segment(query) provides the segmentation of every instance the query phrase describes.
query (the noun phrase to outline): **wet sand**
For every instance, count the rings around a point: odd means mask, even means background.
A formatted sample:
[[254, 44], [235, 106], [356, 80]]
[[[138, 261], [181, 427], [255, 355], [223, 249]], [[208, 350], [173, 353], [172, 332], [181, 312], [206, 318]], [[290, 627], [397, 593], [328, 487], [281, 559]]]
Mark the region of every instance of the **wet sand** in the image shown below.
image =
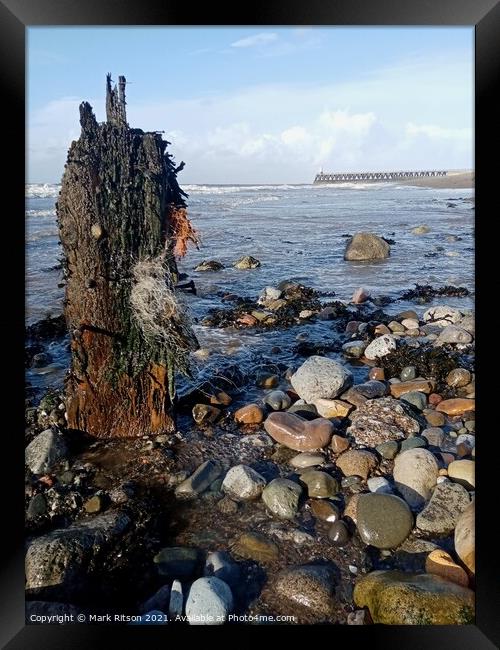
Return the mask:
[[447, 176], [441, 177], [426, 177], [410, 179], [406, 181], [400, 181], [397, 183], [411, 186], [434, 188], [454, 189], [469, 188], [474, 188], [475, 178], [475, 171], [466, 171], [464, 172], [448, 172]]

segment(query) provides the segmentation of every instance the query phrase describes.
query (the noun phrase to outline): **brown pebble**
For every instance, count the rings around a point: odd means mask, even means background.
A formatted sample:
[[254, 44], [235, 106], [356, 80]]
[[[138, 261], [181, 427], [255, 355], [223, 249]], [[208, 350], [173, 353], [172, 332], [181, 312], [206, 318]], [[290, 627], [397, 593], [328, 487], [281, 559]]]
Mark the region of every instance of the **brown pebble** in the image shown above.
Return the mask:
[[431, 393], [429, 396], [428, 400], [430, 405], [435, 406], [440, 403], [443, 399], [441, 395], [436, 393]]
[[346, 525], [343, 521], [340, 520], [333, 523], [329, 531], [328, 536], [333, 544], [340, 547], [345, 546], [349, 542], [350, 536], [349, 532]]
[[237, 323], [247, 326], [251, 327], [257, 324], [257, 319], [250, 314], [243, 314], [242, 316], [237, 319]]
[[347, 450], [350, 444], [348, 439], [336, 434], [333, 434], [331, 442], [331, 447], [335, 454], [339, 454]]
[[291, 413], [283, 412], [274, 412], [269, 415], [264, 424], [265, 430], [273, 439], [289, 448], [298, 451], [310, 451], [322, 448], [328, 445], [331, 439], [333, 431], [333, 423], [324, 418], [318, 418], [308, 421], [301, 418]]
[[460, 415], [467, 412], [475, 410], [475, 399], [460, 398], [456, 398], [452, 399], [445, 400], [439, 403], [436, 410], [444, 413], [448, 415]]
[[438, 427], [444, 425], [446, 421], [444, 414], [437, 411], [431, 410], [425, 410], [424, 413], [427, 422], [432, 426]]
[[96, 513], [101, 511], [102, 505], [101, 499], [99, 495], [95, 495], [86, 501], [84, 505], [84, 508], [87, 513]]
[[217, 506], [218, 510], [224, 514], [232, 514], [236, 513], [239, 507], [237, 503], [227, 496], [226, 496], [217, 502]]
[[210, 404], [215, 405], [221, 405], [226, 406], [231, 405], [232, 399], [228, 394], [223, 391], [222, 391], [210, 396]]
[[469, 583], [469, 579], [465, 570], [454, 562], [451, 556], [446, 552], [440, 549], [436, 549], [427, 556], [425, 567], [427, 573], [440, 576], [456, 584], [467, 587]]
[[432, 382], [424, 379], [417, 379], [391, 384], [390, 392], [393, 397], [398, 398], [407, 393], [415, 391], [422, 392], [427, 394], [431, 393], [432, 389]]
[[374, 328], [374, 332], [377, 336], [382, 335], [391, 334], [391, 330], [384, 324], [379, 324]]
[[369, 379], [371, 380], [375, 380], [384, 381], [385, 379], [385, 372], [383, 368], [378, 367], [374, 367], [370, 369], [369, 374]]
[[337, 506], [330, 502], [325, 500], [312, 499], [310, 502], [310, 506], [313, 513], [316, 518], [323, 521], [327, 521], [332, 523], [339, 520], [340, 516], [339, 510]]
[[244, 424], [258, 424], [263, 422], [265, 415], [263, 410], [256, 404], [252, 403], [242, 407], [235, 412], [234, 417], [236, 422]]
[[355, 494], [353, 494], [347, 503], [344, 510], [344, 518], [349, 519], [355, 524], [357, 524], [357, 509], [360, 496], [360, 492]]
[[278, 385], [279, 381], [279, 379], [277, 375], [267, 375], [259, 378], [257, 382], [257, 386], [264, 388], [274, 388]]

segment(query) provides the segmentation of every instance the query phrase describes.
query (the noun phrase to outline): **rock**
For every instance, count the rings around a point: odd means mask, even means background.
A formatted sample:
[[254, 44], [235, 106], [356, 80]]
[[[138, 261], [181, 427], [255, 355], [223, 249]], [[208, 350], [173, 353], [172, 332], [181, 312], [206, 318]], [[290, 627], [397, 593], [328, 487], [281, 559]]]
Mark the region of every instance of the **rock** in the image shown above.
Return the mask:
[[426, 559], [426, 563], [425, 568], [427, 573], [439, 576], [456, 584], [467, 587], [469, 583], [469, 579], [464, 569], [456, 564], [448, 553], [440, 549], [436, 549], [430, 553]]
[[241, 316], [237, 319], [237, 323], [248, 327], [252, 327], [256, 325], [258, 322], [256, 318], [250, 314], [246, 313]]
[[339, 485], [336, 479], [325, 472], [321, 471], [308, 469], [300, 475], [301, 482], [306, 483], [309, 498], [327, 498], [332, 497], [339, 492]]
[[360, 287], [354, 291], [351, 301], [354, 304], [360, 304], [367, 301], [370, 297], [370, 292], [363, 288], [364, 287]]
[[340, 513], [338, 507], [334, 504], [326, 500], [322, 500], [312, 499], [310, 502], [310, 506], [314, 516], [318, 519], [332, 523], [340, 519]]
[[215, 260], [211, 260], [209, 261], [204, 261], [197, 265], [194, 270], [200, 272], [213, 271], [217, 271], [221, 270], [225, 268], [222, 263]]
[[424, 506], [430, 497], [431, 490], [436, 484], [439, 467], [435, 457], [430, 451], [420, 448], [413, 448], [398, 454], [395, 460], [393, 474], [396, 488], [401, 494], [412, 509], [418, 509]]
[[235, 411], [234, 416], [236, 422], [244, 424], [258, 424], [264, 421], [265, 415], [264, 411], [256, 404], [248, 404]]
[[345, 355], [350, 357], [357, 358], [362, 357], [365, 350], [367, 346], [367, 342], [360, 340], [353, 340], [355, 341], [350, 341], [346, 343], [342, 346], [342, 350]]
[[233, 607], [233, 596], [230, 588], [223, 580], [212, 576], [197, 579], [191, 586], [186, 603], [186, 615], [190, 625], [219, 625], [225, 623]]
[[276, 478], [271, 481], [264, 489], [262, 493], [262, 499], [269, 510], [275, 515], [281, 518], [288, 519], [293, 519], [298, 511], [299, 502], [302, 492], [302, 488], [296, 483], [288, 479], [280, 478]]
[[264, 388], [270, 388], [268, 389], [274, 388], [278, 385], [279, 381], [279, 377], [277, 375], [269, 374], [260, 374], [257, 378], [257, 386]]
[[366, 348], [364, 354], [367, 359], [372, 360], [385, 356], [397, 348], [396, 340], [393, 335], [387, 334], [374, 339]]
[[222, 580], [231, 587], [237, 586], [241, 575], [240, 567], [231, 557], [227, 552], [222, 551], [210, 552], [207, 556], [204, 569], [204, 576], [208, 577], [213, 576]]
[[339, 435], [333, 434], [331, 442], [331, 448], [335, 454], [339, 454], [345, 451], [349, 448], [349, 442], [346, 438]]
[[415, 227], [411, 230], [412, 234], [420, 235], [422, 234], [426, 234], [431, 231], [430, 230], [429, 226], [425, 224]]
[[426, 439], [429, 445], [440, 448], [444, 444], [445, 438], [445, 433], [440, 427], [436, 427], [425, 428], [422, 432], [422, 437]]
[[463, 459], [461, 460], [455, 460], [448, 465], [448, 476], [456, 483], [462, 485], [469, 490], [474, 490], [475, 486], [475, 461], [471, 460]]
[[222, 474], [222, 469], [216, 461], [208, 460], [198, 467], [196, 471], [192, 475], [177, 486], [175, 490], [176, 496], [182, 498], [193, 498], [207, 489], [213, 481], [217, 479]]
[[290, 542], [295, 545], [311, 544], [315, 541], [313, 536], [302, 530], [295, 528], [290, 528], [283, 526], [276, 522], [271, 522], [267, 527], [267, 532], [281, 540], [286, 542]]
[[391, 334], [391, 331], [385, 324], [381, 323], [377, 325], [376, 325], [374, 329], [374, 334], [377, 336], [388, 334]]
[[304, 419], [310, 420], [314, 419], [318, 417], [318, 412], [316, 406], [313, 404], [305, 404], [302, 400], [298, 400], [286, 411], [297, 415]]
[[438, 427], [442, 426], [446, 423], [446, 419], [443, 413], [434, 410], [430, 410], [425, 412], [425, 416], [427, 423], [431, 425], [431, 427]]
[[393, 561], [393, 568], [411, 572], [415, 572], [419, 573], [425, 571], [425, 562], [429, 553], [439, 548], [436, 544], [424, 539], [410, 536], [392, 553]]
[[374, 623], [393, 625], [441, 625], [472, 624], [474, 620], [474, 595], [473, 591], [431, 574], [413, 574], [396, 571], [374, 571], [357, 583], [354, 589], [354, 602], [359, 607], [368, 607]]
[[221, 410], [214, 406], [205, 404], [196, 404], [193, 408], [192, 412], [193, 418], [197, 424], [213, 423], [219, 418], [221, 414]]
[[405, 331], [405, 327], [400, 323], [399, 322], [394, 320], [389, 323], [388, 326], [391, 331], [395, 333], [401, 333]]
[[388, 480], [384, 477], [372, 477], [367, 480], [367, 486], [370, 492], [374, 493], [387, 494], [391, 494], [392, 490], [391, 486]]
[[408, 366], [404, 367], [400, 374], [400, 378], [402, 382], [405, 382], [414, 380], [416, 376], [416, 368], [413, 366]]
[[349, 414], [353, 407], [352, 405], [347, 402], [340, 400], [319, 399], [314, 402], [314, 406], [316, 406], [317, 412], [319, 415], [325, 418], [344, 418]]
[[263, 535], [254, 532], [241, 534], [232, 545], [232, 551], [236, 554], [243, 558], [253, 560], [257, 562], [265, 564], [273, 562], [277, 560], [279, 556], [279, 550], [276, 544]]
[[260, 261], [255, 258], [251, 256], [244, 256], [233, 263], [233, 266], [238, 269], [253, 269], [261, 266]]
[[183, 610], [184, 599], [183, 594], [182, 585], [180, 581], [176, 579], [172, 584], [169, 603], [168, 610], [170, 620], [175, 620], [177, 616], [182, 616]]
[[345, 476], [359, 476], [366, 480], [371, 472], [377, 466], [378, 462], [376, 456], [371, 452], [364, 450], [349, 450], [342, 454], [337, 459], [336, 464]]
[[369, 379], [371, 380], [384, 381], [385, 379], [385, 372], [383, 368], [378, 367], [374, 367], [370, 369], [369, 374]]
[[418, 379], [414, 380], [391, 384], [390, 389], [391, 395], [396, 398], [399, 398], [407, 393], [414, 392], [419, 392], [427, 394], [431, 393], [433, 389], [433, 383], [427, 380]]
[[222, 490], [234, 500], [241, 501], [253, 500], [260, 497], [266, 484], [266, 479], [259, 474], [255, 470], [245, 465], [241, 464], [231, 468], [227, 473], [222, 483]]
[[37, 475], [47, 473], [58, 463], [65, 459], [68, 453], [68, 449], [63, 435], [50, 429], [47, 429], [36, 436], [25, 449], [25, 463], [33, 473]]
[[276, 411], [283, 410], [289, 408], [291, 404], [291, 400], [289, 396], [284, 392], [279, 390], [274, 390], [267, 394], [264, 398], [264, 403], [268, 405], [272, 409]]
[[372, 233], [365, 232], [361, 232], [355, 234], [347, 243], [343, 258], [348, 261], [365, 261], [381, 259], [385, 259], [389, 257], [390, 253], [390, 247], [388, 243], [380, 237]]
[[303, 452], [293, 457], [289, 462], [292, 467], [299, 468], [306, 468], [321, 465], [325, 463], [325, 457], [318, 453], [313, 453]]
[[39, 493], [31, 498], [27, 509], [26, 516], [28, 520], [32, 520], [44, 515], [47, 510], [47, 503], [43, 493]]
[[398, 442], [393, 440], [389, 440], [376, 446], [376, 451], [385, 459], [390, 460], [394, 459], [397, 454], [399, 450], [399, 446]]
[[238, 504], [229, 497], [226, 496], [217, 502], [217, 507], [220, 512], [224, 514], [235, 514], [238, 510]]
[[349, 541], [351, 536], [347, 527], [345, 523], [341, 520], [334, 522], [330, 528], [328, 534], [330, 541], [336, 546], [342, 547], [346, 545]]
[[425, 409], [427, 405], [427, 398], [425, 393], [417, 391], [411, 391], [402, 395], [401, 400], [406, 402], [414, 406], [417, 410], [421, 411]]
[[358, 408], [364, 404], [367, 400], [367, 398], [357, 391], [355, 387], [352, 387], [346, 391], [342, 394], [342, 398], [353, 406]]
[[446, 378], [446, 383], [450, 386], [456, 388], [465, 386], [470, 383], [472, 379], [472, 375], [467, 369], [463, 368], [456, 368], [449, 372]]
[[265, 430], [273, 439], [291, 449], [298, 451], [310, 451], [320, 449], [326, 446], [330, 441], [334, 428], [332, 423], [328, 420], [323, 418], [319, 418], [309, 421], [303, 419], [296, 415], [286, 412], [274, 412], [269, 415], [264, 424]]
[[467, 344], [472, 342], [473, 338], [470, 333], [463, 329], [455, 325], [446, 325], [442, 330], [437, 339], [435, 343], [436, 345], [451, 344]]
[[356, 611], [348, 613], [347, 618], [347, 625], [365, 625], [366, 614], [365, 610], [356, 610]]
[[461, 513], [466, 509], [470, 502], [470, 499], [466, 489], [460, 485], [446, 481], [436, 486], [429, 502], [417, 516], [416, 520], [416, 524], [419, 529], [427, 533], [440, 536], [446, 536], [452, 533], [456, 526]]
[[471, 574], [475, 574], [475, 503], [473, 500], [470, 505], [463, 511], [459, 518], [455, 529], [454, 538], [454, 545], [455, 551], [460, 559]]
[[58, 529], [29, 541], [25, 559], [26, 587], [28, 593], [46, 590], [53, 596], [57, 594], [67, 596], [80, 592], [91, 573], [102, 568], [107, 555], [131, 524], [131, 520], [126, 514], [114, 511], [76, 522], [64, 529]]
[[330, 567], [322, 565], [304, 565], [287, 567], [279, 572], [272, 582], [271, 587], [277, 594], [279, 601], [283, 600], [310, 611], [316, 622], [323, 620], [328, 622], [333, 613], [335, 586], [335, 574]]
[[315, 313], [313, 310], [305, 309], [307, 310], [301, 310], [299, 313], [299, 319], [301, 319], [306, 320], [311, 318]]
[[351, 414], [351, 425], [346, 432], [355, 439], [356, 443], [372, 447], [390, 440], [399, 440], [419, 432], [420, 428], [419, 423], [410, 413], [410, 408], [389, 396], [368, 401]]
[[279, 299], [277, 300], [273, 300], [269, 302], [268, 301], [267, 308], [272, 311], [277, 311], [283, 307], [287, 305], [287, 300], [283, 299]]
[[439, 305], [428, 309], [423, 315], [423, 319], [426, 323], [430, 323], [441, 327], [445, 327], [448, 325], [457, 323], [461, 319], [462, 315], [461, 311], [452, 307], [443, 305]]
[[475, 411], [475, 400], [468, 398], [455, 398], [453, 399], [443, 400], [437, 405], [436, 410], [450, 416], [461, 415], [470, 411]]
[[363, 383], [355, 385], [341, 396], [349, 402], [349, 397], [356, 393], [367, 399], [372, 399], [385, 396], [387, 392], [386, 384], [384, 382], [376, 380], [370, 380]]
[[361, 494], [357, 493], [352, 495], [345, 506], [343, 515], [345, 519], [350, 519], [355, 525], [357, 522], [357, 508], [359, 500]]
[[267, 302], [280, 299], [283, 292], [278, 288], [267, 286], [261, 293], [258, 300], [258, 304], [264, 304]]
[[400, 452], [406, 451], [410, 449], [423, 448], [427, 446], [427, 440], [419, 436], [415, 436], [406, 439], [401, 442], [400, 447]]
[[229, 406], [232, 402], [232, 398], [224, 391], [219, 391], [214, 394], [210, 395], [210, 404], [215, 405]]
[[171, 590], [169, 585], [164, 585], [152, 596], [139, 607], [139, 613], [142, 614], [152, 611], [168, 612], [168, 609], [170, 601], [170, 592]]
[[154, 556], [153, 561], [157, 566], [158, 574], [172, 578], [187, 578], [192, 576], [199, 570], [201, 559], [201, 554], [198, 548], [182, 547], [165, 547]]
[[311, 356], [305, 361], [291, 377], [291, 384], [301, 399], [312, 403], [319, 399], [334, 399], [342, 392], [352, 385], [353, 379], [353, 375], [346, 367], [331, 359], [319, 356]]
[[413, 527], [413, 516], [406, 502], [395, 495], [370, 493], [360, 495], [357, 506], [357, 529], [363, 541], [367, 544], [383, 549], [388, 549], [397, 547], [407, 538]]
[[101, 497], [99, 495], [95, 495], [89, 499], [84, 503], [83, 507], [87, 513], [97, 513], [101, 511], [103, 505]]

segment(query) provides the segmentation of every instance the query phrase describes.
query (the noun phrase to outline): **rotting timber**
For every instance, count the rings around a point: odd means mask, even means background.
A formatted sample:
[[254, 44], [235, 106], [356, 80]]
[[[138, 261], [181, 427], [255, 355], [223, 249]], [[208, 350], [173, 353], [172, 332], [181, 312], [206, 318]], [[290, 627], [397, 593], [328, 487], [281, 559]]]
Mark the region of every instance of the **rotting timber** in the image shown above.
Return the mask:
[[98, 123], [89, 103], [80, 104], [81, 136], [70, 145], [57, 206], [57, 216], [63, 250], [66, 286], [65, 315], [71, 338], [71, 368], [66, 381], [67, 428], [99, 437], [121, 437], [174, 432], [174, 374], [176, 370], [187, 371], [187, 356], [198, 344], [175, 292], [177, 269], [174, 253], [186, 248], [186, 238], [195, 241], [195, 233], [187, 219], [185, 197], [177, 182], [177, 173], [183, 166], [176, 167], [160, 132], [147, 132], [129, 127], [126, 120], [125, 77], [119, 77], [118, 87], [112, 87], [111, 75], [107, 75], [106, 122]]

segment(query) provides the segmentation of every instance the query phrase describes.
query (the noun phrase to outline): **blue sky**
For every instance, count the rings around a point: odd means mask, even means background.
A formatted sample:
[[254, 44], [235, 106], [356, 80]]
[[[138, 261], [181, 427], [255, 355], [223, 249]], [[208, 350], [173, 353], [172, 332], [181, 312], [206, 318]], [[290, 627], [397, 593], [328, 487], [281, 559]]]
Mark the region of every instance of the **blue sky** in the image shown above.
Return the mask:
[[320, 167], [330, 171], [436, 168], [456, 169], [473, 167], [473, 133], [474, 43], [473, 28], [344, 28], [284, 28], [260, 27], [28, 28], [27, 74], [28, 182], [60, 182], [68, 146], [79, 135], [78, 104], [85, 99], [91, 103], [99, 120], [104, 120], [105, 73], [127, 76], [128, 121], [132, 127], [164, 131], [176, 159], [187, 162], [180, 183], [309, 183]]

